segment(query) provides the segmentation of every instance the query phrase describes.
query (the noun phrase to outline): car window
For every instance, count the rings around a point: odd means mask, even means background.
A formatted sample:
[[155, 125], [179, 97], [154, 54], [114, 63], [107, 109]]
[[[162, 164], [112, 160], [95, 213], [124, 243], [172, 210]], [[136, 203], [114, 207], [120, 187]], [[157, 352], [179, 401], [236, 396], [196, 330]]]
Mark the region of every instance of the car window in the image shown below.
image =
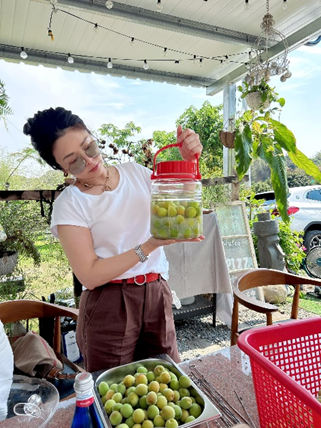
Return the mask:
[[321, 194], [319, 190], [312, 190], [308, 192], [307, 193], [306, 198], [309, 199], [314, 200], [321, 201]]

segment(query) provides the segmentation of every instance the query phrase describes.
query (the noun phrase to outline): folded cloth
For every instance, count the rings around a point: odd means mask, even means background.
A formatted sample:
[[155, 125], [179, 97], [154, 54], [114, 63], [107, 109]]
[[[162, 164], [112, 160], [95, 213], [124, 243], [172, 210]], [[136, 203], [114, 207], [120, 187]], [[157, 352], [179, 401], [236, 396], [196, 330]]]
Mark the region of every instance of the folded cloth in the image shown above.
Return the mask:
[[8, 339], [5, 332], [4, 327], [0, 320], [0, 360], [1, 364], [0, 377], [0, 421], [6, 420], [8, 408], [7, 403], [13, 378], [13, 372], [14, 368], [13, 359], [13, 353]]

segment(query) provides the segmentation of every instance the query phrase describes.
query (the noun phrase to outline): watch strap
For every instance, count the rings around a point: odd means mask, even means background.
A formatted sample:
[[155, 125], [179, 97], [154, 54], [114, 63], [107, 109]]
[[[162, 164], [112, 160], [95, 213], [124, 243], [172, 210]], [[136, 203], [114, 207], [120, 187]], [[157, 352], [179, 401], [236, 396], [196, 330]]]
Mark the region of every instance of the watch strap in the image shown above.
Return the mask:
[[148, 260], [149, 256], [150, 255], [146, 255], [141, 248], [141, 244], [137, 245], [134, 249], [134, 250], [136, 254], [139, 258], [142, 263]]

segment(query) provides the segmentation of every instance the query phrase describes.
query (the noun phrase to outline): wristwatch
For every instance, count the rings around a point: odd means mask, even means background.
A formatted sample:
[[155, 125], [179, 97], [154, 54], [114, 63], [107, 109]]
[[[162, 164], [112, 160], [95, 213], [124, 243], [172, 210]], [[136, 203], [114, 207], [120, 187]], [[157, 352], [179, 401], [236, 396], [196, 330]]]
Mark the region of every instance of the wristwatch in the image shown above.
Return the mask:
[[134, 250], [136, 254], [139, 258], [142, 263], [146, 261], [147, 261], [150, 256], [145, 254], [141, 248], [141, 244], [137, 245], [134, 249]]

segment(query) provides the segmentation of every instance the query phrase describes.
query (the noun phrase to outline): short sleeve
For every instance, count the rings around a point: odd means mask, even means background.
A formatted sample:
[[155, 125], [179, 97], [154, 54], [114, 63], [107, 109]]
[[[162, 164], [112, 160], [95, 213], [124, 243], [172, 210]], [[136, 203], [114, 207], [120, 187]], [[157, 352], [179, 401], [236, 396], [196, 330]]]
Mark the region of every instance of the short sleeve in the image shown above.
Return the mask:
[[63, 192], [56, 200], [54, 204], [52, 215], [51, 224], [51, 231], [53, 235], [59, 239], [57, 226], [62, 225], [67, 225], [78, 226], [82, 227], [89, 228], [88, 222], [79, 200], [74, 196], [72, 187], [67, 187]]

